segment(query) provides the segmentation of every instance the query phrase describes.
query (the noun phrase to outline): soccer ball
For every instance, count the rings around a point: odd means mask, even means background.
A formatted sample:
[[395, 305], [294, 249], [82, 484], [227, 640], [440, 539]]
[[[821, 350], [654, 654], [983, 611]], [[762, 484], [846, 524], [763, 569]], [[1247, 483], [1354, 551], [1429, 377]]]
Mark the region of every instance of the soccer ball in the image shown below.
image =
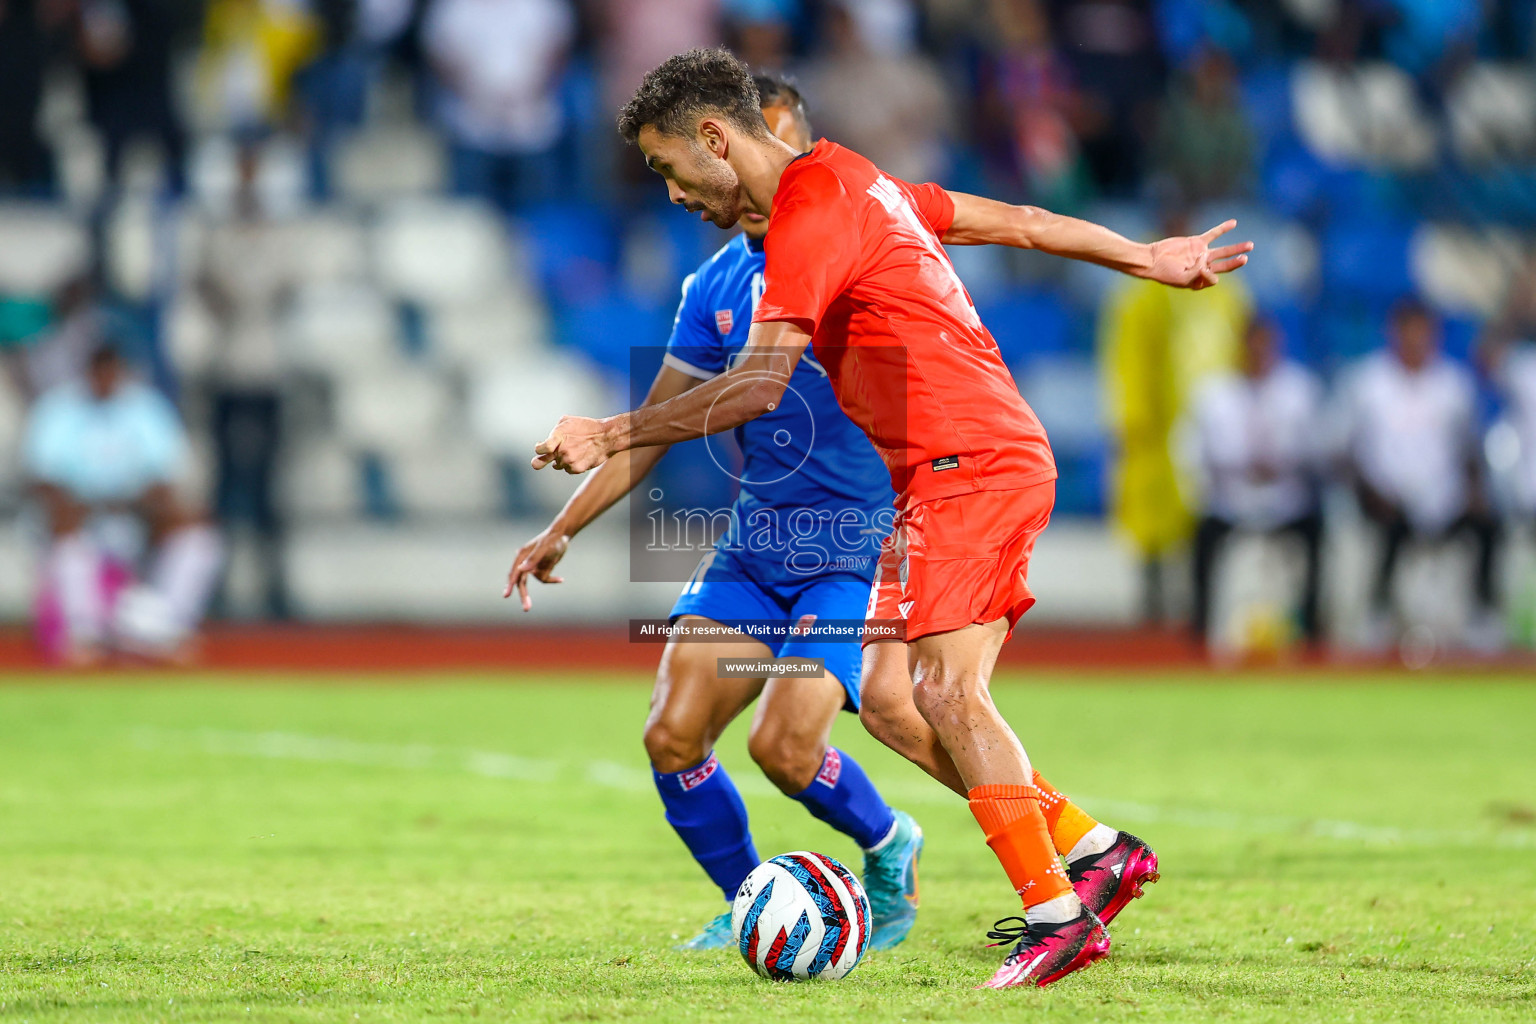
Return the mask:
[[732, 907], [732, 929], [742, 956], [756, 973], [773, 980], [840, 979], [853, 970], [867, 949], [870, 935], [870, 907], [862, 886], [849, 870], [832, 857], [813, 852], [799, 851], [776, 856], [755, 868], [741, 884]]

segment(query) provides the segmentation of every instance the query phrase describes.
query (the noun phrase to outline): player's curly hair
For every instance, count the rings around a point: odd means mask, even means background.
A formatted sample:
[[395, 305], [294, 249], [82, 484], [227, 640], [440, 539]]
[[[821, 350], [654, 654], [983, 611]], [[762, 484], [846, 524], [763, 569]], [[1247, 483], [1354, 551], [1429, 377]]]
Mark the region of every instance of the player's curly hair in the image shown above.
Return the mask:
[[689, 138], [703, 117], [714, 112], [749, 134], [765, 138], [771, 135], [761, 112], [758, 91], [748, 67], [727, 50], [697, 48], [670, 58], [647, 74], [633, 97], [620, 111], [617, 122], [619, 133], [632, 144], [644, 126], [650, 125], [663, 134]]

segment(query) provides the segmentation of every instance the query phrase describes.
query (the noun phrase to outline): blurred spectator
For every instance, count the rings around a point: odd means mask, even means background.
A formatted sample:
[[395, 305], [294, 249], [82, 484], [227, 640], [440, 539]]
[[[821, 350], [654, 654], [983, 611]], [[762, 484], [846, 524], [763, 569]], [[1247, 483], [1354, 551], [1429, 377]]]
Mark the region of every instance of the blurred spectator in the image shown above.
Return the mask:
[[51, 324], [25, 352], [25, 389], [29, 397], [34, 397], [67, 383], [82, 380], [91, 354], [105, 342], [107, 331], [107, 315], [99, 303], [94, 282], [89, 275], [81, 275], [66, 283], [54, 299]]
[[0, 192], [13, 191], [26, 195], [45, 195], [52, 190], [55, 175], [52, 155], [38, 132], [37, 121], [42, 98], [43, 79], [49, 57], [49, 40], [42, 14], [45, 0], [0, 0]]
[[1008, 183], [1023, 184], [1027, 201], [1060, 212], [1069, 212], [1081, 204], [1089, 187], [1074, 123], [1079, 114], [1078, 98], [1069, 67], [1055, 50], [1048, 19], [1040, 0], [989, 0], [991, 34], [985, 40], [978, 64], [979, 94], [975, 128], [983, 155], [994, 165], [993, 177]]
[[1171, 192], [1173, 201], [1192, 206], [1212, 200], [1247, 194], [1253, 182], [1253, 139], [1241, 101], [1240, 88], [1230, 56], [1221, 51], [1207, 48], [1196, 57], [1191, 68], [1177, 83], [1161, 107], [1152, 159], [1154, 172]]
[[1478, 361], [1499, 394], [1507, 422], [1517, 443], [1505, 467], [1516, 514], [1527, 523], [1536, 524], [1536, 259], [1531, 259], [1511, 281], [1506, 305], [1490, 325], [1477, 350]]
[[318, 52], [321, 25], [303, 0], [211, 0], [206, 13], [201, 73], [218, 123], [247, 138], [281, 125], [286, 120], [294, 75]]
[[1498, 526], [1486, 498], [1476, 423], [1476, 387], [1469, 371], [1440, 354], [1441, 326], [1433, 312], [1413, 299], [1396, 306], [1391, 316], [1390, 349], [1365, 358], [1342, 389], [1345, 444], [1360, 507], [1381, 538], [1381, 551], [1372, 591], [1373, 641], [1383, 642], [1389, 629], [1395, 572], [1403, 549], [1413, 541], [1437, 542], [1466, 533], [1477, 542], [1473, 592], [1479, 614], [1469, 639], [1478, 644], [1497, 642], [1499, 631], [1495, 566]]
[[787, 61], [792, 40], [792, 23], [799, 11], [799, 4], [794, 0], [726, 0], [727, 44], [748, 66], [761, 71], [782, 71]]
[[1193, 558], [1194, 583], [1192, 624], [1195, 638], [1202, 643], [1209, 637], [1212, 585], [1222, 546], [1233, 530], [1301, 539], [1306, 563], [1300, 618], [1303, 635], [1314, 645], [1322, 639], [1318, 614], [1322, 537], [1318, 487], [1321, 385], [1311, 372], [1282, 356], [1275, 325], [1258, 317], [1246, 329], [1239, 373], [1215, 375], [1201, 390], [1194, 402], [1191, 416], [1197, 460], [1205, 481], [1203, 511], [1195, 535]]
[[609, 122], [614, 114], [631, 96], [647, 72], [673, 55], [695, 48], [717, 45], [721, 40], [720, 0], [594, 0], [601, 31], [600, 55], [603, 67], [604, 93]]
[[1152, 21], [1150, 0], [1057, 0], [1053, 6], [1058, 15], [1062, 50], [1071, 60], [1084, 97], [1083, 138], [1085, 155], [1100, 190], [1116, 196], [1132, 195], [1141, 179], [1144, 149], [1148, 143], [1158, 97], [1162, 94], [1162, 62]]
[[217, 471], [215, 507], [224, 525], [248, 524], [254, 531], [264, 578], [264, 613], [270, 618], [286, 618], [288, 609], [282, 562], [283, 521], [274, 493], [277, 462], [282, 446], [283, 359], [280, 346], [281, 317], [297, 284], [291, 235], [263, 213], [256, 186], [259, 158], [257, 149], [246, 146], [239, 161], [240, 175], [233, 213], [228, 220], [212, 225], [206, 236], [196, 284], [216, 324], [208, 377]]
[[564, 0], [435, 0], [425, 18], [423, 44], [437, 81], [436, 114], [451, 143], [451, 181], [456, 194], [483, 197], [505, 210], [543, 200], [560, 192], [561, 181], [555, 151], [567, 127], [558, 88], [576, 28], [574, 14]]
[[[1231, 370], [1237, 363], [1239, 342], [1250, 316], [1251, 302], [1240, 278], [1232, 274], [1219, 287], [1196, 292], [1169, 289], [1153, 282], [1128, 277], [1108, 295], [1100, 318], [1099, 345], [1113, 458], [1110, 503], [1111, 517], [1130, 540], [1142, 562], [1144, 579], [1144, 619], [1155, 624], [1167, 616], [1163, 562], [1189, 539], [1194, 524], [1171, 447], [1172, 434], [1198, 385], [1211, 374]], [[1187, 234], [1182, 216], [1172, 216], [1165, 221], [1165, 235]]]
[[185, 137], [172, 95], [173, 24], [167, 5], [157, 0], [78, 0], [73, 23], [73, 43], [83, 71], [89, 120], [100, 134], [104, 146], [106, 175], [109, 189], [120, 184], [123, 157], [130, 144], [144, 139], [157, 143], [165, 165], [166, 183], [174, 194], [185, 190]]
[[[173, 406], [156, 391], [128, 377], [126, 364], [114, 348], [102, 347], [91, 356], [87, 380], [63, 385], [44, 394], [29, 414], [24, 445], [25, 466], [43, 510], [50, 539], [39, 616], [46, 621], [56, 611], [57, 636], [44, 636], [68, 662], [88, 663], [99, 658], [109, 641], [139, 653], [168, 657], [181, 656], [201, 618], [222, 561], [218, 532], [175, 493], [174, 486], [187, 458], [188, 441]], [[109, 556], [111, 526], [126, 516], [141, 522], [154, 553], [145, 585], [119, 590], [111, 569], [125, 569]]]
[[860, 153], [889, 174], [908, 181], [925, 182], [943, 178], [948, 160], [945, 142], [954, 129], [951, 99], [936, 67], [928, 59], [910, 51], [911, 42], [890, 26], [893, 20], [859, 15], [860, 0], [836, 0], [828, 5], [824, 26], [825, 50], [805, 68], [806, 93], [815, 98], [811, 114], [823, 135]]

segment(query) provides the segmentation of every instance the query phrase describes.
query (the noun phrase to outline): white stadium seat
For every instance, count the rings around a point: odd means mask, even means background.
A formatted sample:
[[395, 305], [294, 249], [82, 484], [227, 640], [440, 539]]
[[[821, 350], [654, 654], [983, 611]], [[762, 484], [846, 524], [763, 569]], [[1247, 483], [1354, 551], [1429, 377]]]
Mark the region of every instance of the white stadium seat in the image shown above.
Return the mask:
[[478, 202], [440, 199], [399, 200], [380, 212], [372, 242], [380, 284], [393, 294], [429, 306], [478, 300], [490, 294], [510, 279], [511, 264], [505, 224], [490, 208]]
[[1384, 62], [1362, 62], [1345, 69], [1321, 61], [1298, 62], [1291, 76], [1292, 108], [1297, 129], [1308, 148], [1325, 160], [1349, 164], [1383, 164], [1401, 168], [1421, 168], [1433, 162], [1436, 152], [1436, 133], [1417, 98], [1412, 78], [1400, 69]]
[[343, 375], [335, 381], [335, 421], [339, 439], [356, 450], [376, 452], [386, 456], [396, 452], [434, 449], [442, 443], [442, 438], [450, 423], [455, 404], [446, 382], [422, 367], [403, 365], [395, 368]]
[[365, 278], [369, 271], [369, 257], [367, 233], [356, 219], [334, 208], [288, 222], [285, 227], [292, 237], [289, 247], [294, 257], [294, 273], [299, 280], [314, 283], [354, 282]]
[[1452, 146], [1459, 157], [1472, 164], [1526, 159], [1536, 150], [1536, 76], [1528, 68], [1486, 63], [1473, 64], [1453, 85], [1447, 98], [1447, 116]]
[[29, 203], [0, 203], [0, 238], [5, 241], [0, 247], [0, 292], [23, 296], [46, 297], [67, 280], [85, 270], [89, 260], [89, 241], [84, 226], [75, 219], [51, 206]]
[[498, 364], [486, 366], [469, 382], [468, 415], [474, 434], [494, 453], [513, 458], [530, 458], [533, 445], [544, 438], [560, 415], [583, 412], [595, 415], [608, 413], [612, 404], [597, 373], [582, 361], [559, 352], [535, 361], [508, 359]]
[[408, 516], [447, 516], [483, 518], [495, 514], [501, 505], [500, 470], [496, 463], [473, 438], [465, 436], [444, 436], [434, 448], [397, 452], [388, 458], [386, 465], [401, 507]]
[[520, 289], [507, 288], [484, 300], [467, 304], [452, 304], [428, 311], [428, 343], [435, 358], [448, 365], [472, 371], [478, 367], [513, 358], [527, 358], [544, 350], [548, 333], [547, 313], [536, 297]]
[[399, 361], [398, 325], [394, 309], [374, 288], [360, 284], [323, 284], [301, 287], [296, 298], [288, 333], [288, 343], [291, 355], [297, 365], [321, 372], [343, 374], [391, 365]]
[[401, 126], [369, 129], [346, 138], [337, 147], [334, 165], [334, 185], [339, 195], [348, 200], [367, 203], [405, 195], [417, 195], [438, 191], [444, 185], [446, 162], [441, 143], [433, 133], [423, 128]]
[[1479, 231], [1459, 226], [1427, 223], [1418, 226], [1409, 245], [1410, 273], [1415, 285], [1428, 301], [1449, 313], [1486, 317], [1494, 315], [1500, 310], [1510, 283], [1512, 271], [1523, 262], [1520, 238], [1509, 231]]
[[359, 462], [343, 445], [333, 439], [314, 437], [288, 446], [281, 464], [279, 487], [283, 507], [298, 518], [335, 518], [356, 516], [362, 508]]

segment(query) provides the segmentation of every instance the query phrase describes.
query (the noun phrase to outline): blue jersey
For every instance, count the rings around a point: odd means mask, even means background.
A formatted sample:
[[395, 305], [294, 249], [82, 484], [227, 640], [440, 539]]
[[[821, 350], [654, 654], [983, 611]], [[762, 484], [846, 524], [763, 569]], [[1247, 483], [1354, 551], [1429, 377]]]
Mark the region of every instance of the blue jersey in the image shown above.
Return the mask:
[[[717, 546], [731, 552], [737, 564], [749, 566], [761, 581], [786, 581], [843, 572], [869, 580], [873, 576], [880, 542], [891, 530], [894, 500], [889, 473], [864, 433], [841, 412], [826, 373], [808, 348], [798, 363], [782, 401], [776, 409], [735, 429], [735, 435], [744, 457], [731, 526]], [[710, 379], [734, 365], [746, 348], [754, 310], [763, 293], [764, 248], [741, 234], [726, 244], [683, 283], [683, 293], [664, 361], [673, 368], [699, 379]]]

